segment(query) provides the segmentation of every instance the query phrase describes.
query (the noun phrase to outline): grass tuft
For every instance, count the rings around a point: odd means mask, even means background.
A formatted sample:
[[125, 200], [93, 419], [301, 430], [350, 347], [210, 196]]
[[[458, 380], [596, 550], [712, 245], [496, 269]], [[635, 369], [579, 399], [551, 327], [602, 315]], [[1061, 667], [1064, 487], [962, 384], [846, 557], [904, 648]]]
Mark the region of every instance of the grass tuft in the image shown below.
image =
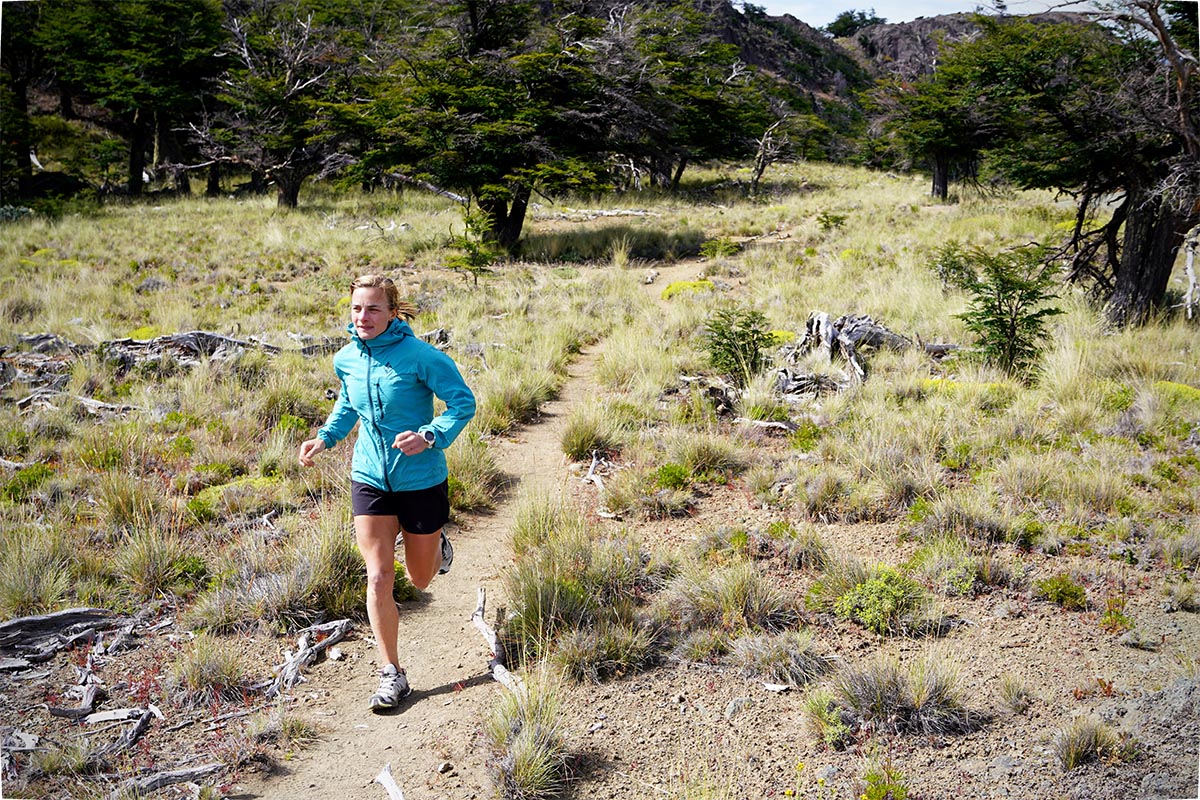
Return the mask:
[[744, 675], [772, 683], [799, 686], [809, 683], [827, 672], [831, 663], [829, 658], [817, 652], [811, 634], [806, 631], [786, 631], [777, 635], [747, 635], [739, 638], [732, 643], [732, 659], [741, 669]]

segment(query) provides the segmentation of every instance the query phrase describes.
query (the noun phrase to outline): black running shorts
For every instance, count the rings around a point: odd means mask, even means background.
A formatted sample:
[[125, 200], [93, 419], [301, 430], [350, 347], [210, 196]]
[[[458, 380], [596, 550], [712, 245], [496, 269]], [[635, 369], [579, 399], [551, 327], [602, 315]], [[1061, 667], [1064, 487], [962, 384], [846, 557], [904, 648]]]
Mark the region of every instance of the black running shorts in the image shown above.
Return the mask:
[[388, 492], [363, 483], [352, 481], [352, 513], [356, 516], [396, 516], [403, 531], [416, 534], [436, 534], [449, 521], [450, 509], [447, 481], [426, 489], [408, 491]]

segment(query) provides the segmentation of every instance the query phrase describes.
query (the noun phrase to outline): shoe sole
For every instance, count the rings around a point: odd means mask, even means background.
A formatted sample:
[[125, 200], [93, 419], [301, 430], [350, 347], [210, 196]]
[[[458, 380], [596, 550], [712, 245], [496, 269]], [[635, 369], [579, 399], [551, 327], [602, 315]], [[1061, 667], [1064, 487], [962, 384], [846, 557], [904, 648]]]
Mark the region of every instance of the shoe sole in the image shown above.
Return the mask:
[[[442, 542], [444, 545], [441, 552], [443, 559], [443, 563], [439, 568], [437, 574], [441, 575], [448, 574], [449, 571], [453, 562], [453, 549], [449, 544], [448, 540], [443, 533], [442, 536]], [[450, 552], [450, 557], [448, 561], [445, 557], [445, 553], [448, 548]]]
[[381, 698], [374, 696], [369, 700], [369, 709], [376, 712], [381, 711], [385, 711], [397, 708], [403, 700], [407, 698], [412, 693], [411, 686], [400, 696], [395, 703], [389, 704]]

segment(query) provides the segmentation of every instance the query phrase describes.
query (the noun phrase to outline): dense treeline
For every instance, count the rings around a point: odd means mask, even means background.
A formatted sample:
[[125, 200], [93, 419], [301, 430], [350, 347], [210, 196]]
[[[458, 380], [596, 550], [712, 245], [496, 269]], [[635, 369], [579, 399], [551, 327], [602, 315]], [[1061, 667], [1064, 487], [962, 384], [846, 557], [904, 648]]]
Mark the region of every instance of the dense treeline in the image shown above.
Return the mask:
[[[306, 179], [333, 177], [369, 188], [412, 182], [461, 199], [485, 240], [507, 251], [518, 248], [528, 204], [534, 196], [644, 188], [676, 189], [689, 164], [736, 159], [754, 164], [751, 193], [772, 162], [796, 158], [852, 159], [878, 167], [930, 169], [934, 194], [946, 199], [951, 179], [1061, 190], [1078, 199], [1078, 225], [1056, 254], [1073, 278], [1090, 282], [1117, 324], [1141, 321], [1164, 302], [1169, 275], [1183, 236], [1200, 218], [1200, 114], [1196, 85], [1196, 5], [1166, 0], [1123, 0], [1106, 14], [1035, 22], [1004, 16], [975, 18], [979, 34], [945, 47], [936, 70], [914, 81], [881, 77], [871, 86], [862, 67], [839, 66], [828, 73], [826, 91], [801, 85], [799, 25], [719, 0], [617, 4], [603, 0], [129, 0], [45, 0], [4, 5], [2, 61], [3, 205], [91, 189], [139, 195], [147, 178], [185, 193], [198, 175], [214, 195], [231, 175], [252, 192], [274, 187], [280, 206], [295, 207]], [[756, 36], [793, 41], [791, 54], [768, 62], [752, 51]], [[854, 33], [883, 20], [851, 11], [829, 35]], [[57, 170], [36, 170], [37, 153], [53, 156]]]

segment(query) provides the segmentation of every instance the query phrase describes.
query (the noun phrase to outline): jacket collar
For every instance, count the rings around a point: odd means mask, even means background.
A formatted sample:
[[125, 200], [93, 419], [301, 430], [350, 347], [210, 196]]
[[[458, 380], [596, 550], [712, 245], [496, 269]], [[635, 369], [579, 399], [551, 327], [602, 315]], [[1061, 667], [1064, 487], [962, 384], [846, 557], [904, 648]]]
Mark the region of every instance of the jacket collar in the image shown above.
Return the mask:
[[369, 340], [362, 340], [358, 335], [353, 323], [348, 323], [347, 329], [352, 339], [361, 347], [371, 349], [396, 343], [406, 337], [415, 335], [407, 322], [399, 318], [393, 318], [386, 329], [377, 336]]

